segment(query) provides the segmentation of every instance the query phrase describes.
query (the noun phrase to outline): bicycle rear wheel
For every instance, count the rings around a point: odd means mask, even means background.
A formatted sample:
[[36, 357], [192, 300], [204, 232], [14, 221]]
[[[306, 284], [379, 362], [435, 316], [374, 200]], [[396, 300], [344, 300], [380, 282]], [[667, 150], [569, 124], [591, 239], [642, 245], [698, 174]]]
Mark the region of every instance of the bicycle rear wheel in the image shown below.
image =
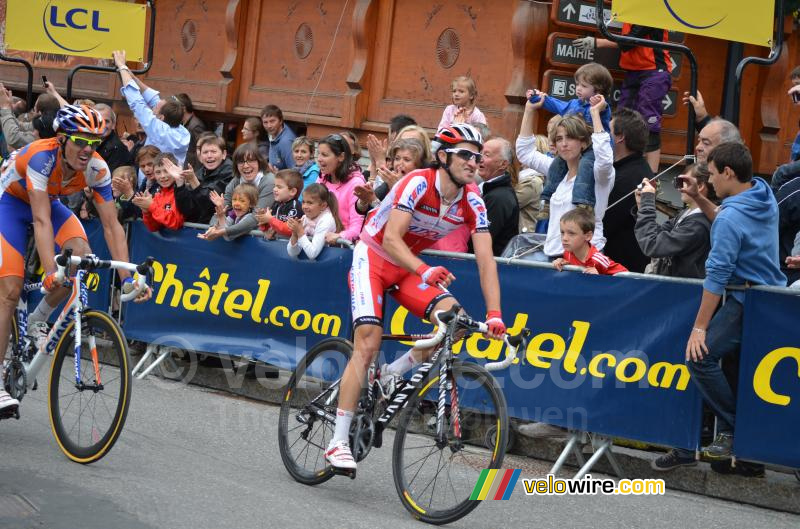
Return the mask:
[[[445, 423], [446, 439], [437, 442], [437, 403], [440, 391], [438, 366], [434, 369], [411, 397], [400, 418], [396, 433], [393, 454], [393, 472], [396, 489], [404, 506], [417, 518], [427, 523], [444, 524], [460, 519], [478, 506], [479, 502], [470, 499], [482, 470], [500, 468], [505, 454], [508, 432], [508, 419], [505, 399], [494, 377], [482, 367], [474, 363], [457, 361], [453, 362], [451, 383], [445, 393]], [[486, 432], [495, 427], [494, 450], [484, 448]], [[456, 427], [456, 416], [460, 419]]]
[[333, 435], [338, 398], [338, 383], [352, 354], [353, 346], [351, 342], [340, 338], [330, 338], [316, 344], [299, 362], [287, 385], [281, 405], [279, 421], [279, 447], [282, 460], [287, 470], [296, 481], [309, 485], [316, 485], [328, 480], [334, 475], [324, 456], [328, 443]]
[[79, 374], [81, 383], [76, 383], [74, 322], [66, 331], [57, 345], [52, 363], [49, 384], [49, 406], [51, 426], [58, 445], [69, 459], [84, 464], [95, 462], [107, 454], [120, 435], [127, 415], [131, 396], [130, 364], [126, 341], [118, 323], [103, 311], [89, 310], [82, 315]]

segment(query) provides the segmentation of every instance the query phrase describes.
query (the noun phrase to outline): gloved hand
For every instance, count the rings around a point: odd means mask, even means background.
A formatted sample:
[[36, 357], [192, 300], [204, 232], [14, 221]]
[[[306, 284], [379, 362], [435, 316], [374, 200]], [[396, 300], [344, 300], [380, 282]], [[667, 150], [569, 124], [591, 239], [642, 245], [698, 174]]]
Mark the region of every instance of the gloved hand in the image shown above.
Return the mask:
[[485, 323], [488, 327], [488, 331], [486, 334], [486, 338], [502, 339], [506, 332], [506, 327], [502, 319], [501, 311], [488, 311], [486, 317]]
[[591, 36], [586, 36], [588, 37], [579, 38], [572, 41], [572, 45], [579, 50], [583, 51], [590, 50], [594, 50], [596, 46], [596, 41], [595, 37]]
[[121, 289], [123, 294], [128, 294], [133, 291], [137, 287], [133, 278], [129, 276], [122, 280]]
[[56, 279], [56, 273], [54, 272], [46, 275], [42, 282], [42, 286], [47, 292], [51, 292], [60, 286], [61, 286], [61, 282]]
[[441, 266], [431, 267], [423, 264], [415, 271], [422, 279], [424, 283], [433, 286], [437, 286], [441, 283], [446, 287], [450, 285], [455, 278], [447, 269]]

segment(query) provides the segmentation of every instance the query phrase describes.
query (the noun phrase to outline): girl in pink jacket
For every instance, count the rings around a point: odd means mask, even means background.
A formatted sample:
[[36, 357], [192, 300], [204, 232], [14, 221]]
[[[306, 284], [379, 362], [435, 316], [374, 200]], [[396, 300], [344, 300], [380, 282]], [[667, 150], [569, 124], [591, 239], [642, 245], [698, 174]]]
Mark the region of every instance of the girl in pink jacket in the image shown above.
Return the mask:
[[365, 180], [359, 168], [353, 161], [353, 155], [347, 142], [340, 134], [331, 134], [322, 139], [318, 144], [317, 153], [317, 163], [320, 169], [320, 176], [317, 182], [323, 185], [337, 197], [340, 221], [344, 227], [343, 231], [326, 234], [326, 241], [330, 244], [334, 244], [339, 237], [353, 242], [358, 239], [363, 223], [364, 217], [356, 211], [357, 198], [354, 193], [355, 187], [365, 185]]

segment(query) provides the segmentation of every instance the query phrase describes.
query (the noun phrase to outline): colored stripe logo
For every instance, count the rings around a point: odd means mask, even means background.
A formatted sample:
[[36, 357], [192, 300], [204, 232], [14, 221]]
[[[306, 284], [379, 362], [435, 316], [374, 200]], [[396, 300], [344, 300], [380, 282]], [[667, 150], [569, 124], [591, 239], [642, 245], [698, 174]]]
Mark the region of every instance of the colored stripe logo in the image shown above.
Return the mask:
[[481, 473], [478, 481], [470, 497], [470, 500], [508, 500], [512, 493], [521, 473], [521, 469], [484, 469]]

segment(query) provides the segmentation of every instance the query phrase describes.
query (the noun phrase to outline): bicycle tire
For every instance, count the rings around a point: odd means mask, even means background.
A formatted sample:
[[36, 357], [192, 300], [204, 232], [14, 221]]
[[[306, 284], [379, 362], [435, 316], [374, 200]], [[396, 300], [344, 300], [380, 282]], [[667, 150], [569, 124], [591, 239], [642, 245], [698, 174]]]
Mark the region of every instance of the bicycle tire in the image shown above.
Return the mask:
[[[436, 525], [450, 523], [465, 516], [478, 506], [479, 501], [469, 499], [477, 483], [481, 470], [501, 468], [506, 449], [509, 424], [505, 398], [495, 378], [484, 368], [474, 363], [455, 360], [451, 369], [457, 386], [462, 435], [461, 441], [453, 441], [454, 431], [450, 418], [452, 397], [449, 391], [446, 400], [446, 422], [449, 440], [446, 446], [438, 446], [434, 437], [436, 433], [436, 402], [439, 390], [439, 373], [437, 365], [411, 396], [399, 419], [395, 437], [392, 459], [394, 481], [401, 503], [416, 519]], [[445, 501], [450, 494], [455, 504], [448, 507], [433, 507], [433, 500], [437, 487], [437, 479], [447, 465], [447, 482], [443, 484]], [[490, 427], [496, 427], [493, 452], [484, 448], [485, 432]], [[415, 482], [427, 465], [431, 469], [436, 465], [432, 482]], [[453, 482], [454, 474], [460, 485], [457, 490]], [[429, 487], [430, 501], [425, 505]]]
[[[303, 407], [310, 401], [330, 388], [331, 384], [339, 379], [352, 355], [353, 345], [350, 341], [340, 338], [329, 338], [313, 346], [299, 362], [286, 387], [281, 403], [279, 422], [279, 449], [284, 465], [294, 480], [307, 485], [318, 485], [330, 479], [334, 474], [324, 457], [324, 452], [327, 447], [326, 429], [333, 433], [332, 429], [323, 422], [315, 415], [302, 416], [310, 422], [304, 423], [300, 420]], [[335, 417], [337, 399], [325, 407], [328, 411], [332, 410]], [[313, 445], [316, 456], [312, 459], [313, 468], [309, 467], [309, 459]], [[293, 450], [298, 443], [304, 446], [296, 452]], [[297, 439], [292, 440], [292, 432], [297, 432]], [[315, 429], [315, 424], [320, 424], [321, 428]]]
[[[99, 363], [100, 381], [103, 387], [97, 391], [77, 389], [75, 382], [74, 349], [74, 322], [69, 326], [57, 345], [51, 367], [48, 399], [51, 428], [59, 447], [66, 456], [73, 461], [84, 464], [96, 462], [107, 454], [121, 434], [128, 412], [131, 394], [130, 360], [124, 335], [117, 322], [105, 312], [89, 309], [82, 317], [81, 366], [81, 382], [96, 382], [95, 368], [88, 345], [90, 334], [110, 342], [108, 346], [97, 349]], [[96, 426], [93, 422], [87, 432], [85, 424], [81, 424], [82, 412], [91, 408], [89, 420], [107, 419], [107, 425]], [[76, 411], [78, 415], [77, 423], [70, 420]]]

